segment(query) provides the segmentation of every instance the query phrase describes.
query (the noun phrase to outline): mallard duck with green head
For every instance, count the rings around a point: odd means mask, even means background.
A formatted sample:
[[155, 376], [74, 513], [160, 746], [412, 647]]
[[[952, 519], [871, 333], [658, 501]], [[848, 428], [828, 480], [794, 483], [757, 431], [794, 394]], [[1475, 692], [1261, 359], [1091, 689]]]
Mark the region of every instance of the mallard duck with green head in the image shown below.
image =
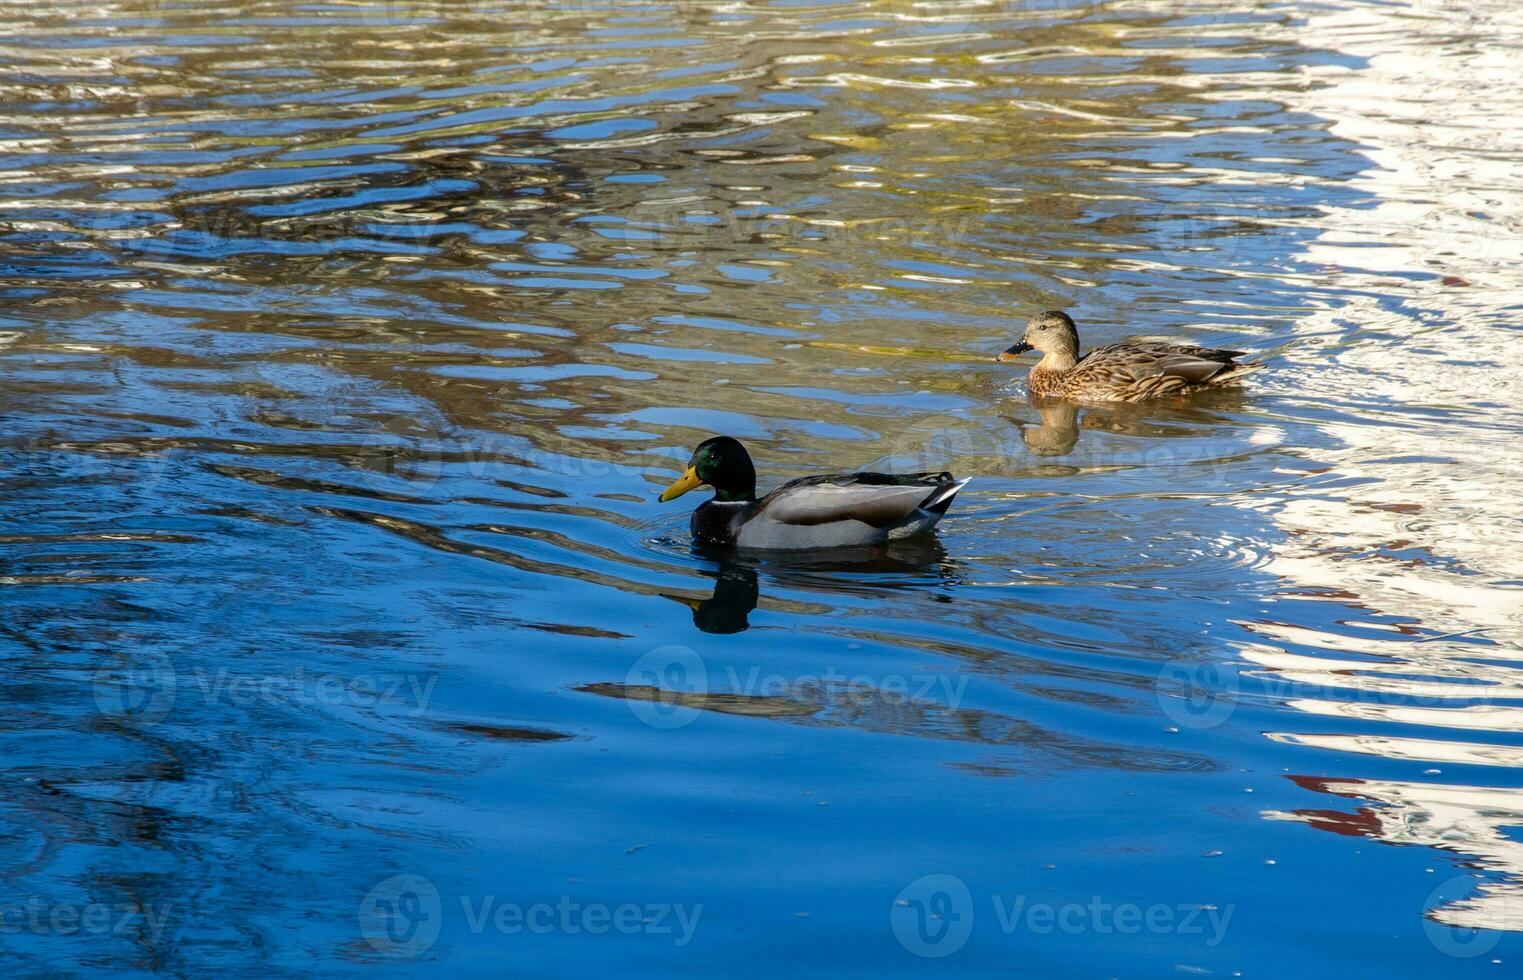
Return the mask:
[[1245, 352], [1152, 342], [1119, 343], [1096, 348], [1081, 356], [1078, 333], [1074, 321], [1063, 311], [1046, 311], [1030, 320], [1021, 341], [999, 354], [999, 361], [1012, 361], [1033, 349], [1044, 355], [1029, 373], [1028, 387], [1033, 395], [1092, 401], [1136, 402], [1165, 395], [1184, 394], [1233, 382], [1264, 365], [1254, 362], [1236, 362]]
[[713, 488], [714, 496], [694, 510], [691, 520], [692, 535], [700, 543], [759, 549], [791, 550], [871, 545], [925, 533], [939, 522], [966, 481], [958, 481], [949, 473], [888, 474], [869, 472], [812, 476], [789, 481], [757, 499], [755, 467], [743, 444], [729, 436], [706, 439], [696, 448], [682, 476], [662, 492], [659, 499], [665, 503], [703, 485]]

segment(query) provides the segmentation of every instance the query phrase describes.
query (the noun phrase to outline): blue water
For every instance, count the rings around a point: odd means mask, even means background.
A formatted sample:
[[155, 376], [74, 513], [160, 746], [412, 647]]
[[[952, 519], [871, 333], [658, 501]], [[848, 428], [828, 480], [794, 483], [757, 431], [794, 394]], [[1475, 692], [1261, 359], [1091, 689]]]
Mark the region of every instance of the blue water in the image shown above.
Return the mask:
[[[1523, 950], [1523, 524], [1514, 505], [1523, 443], [1523, 199], [1519, 13], [1510, 1], [1125, 3], [152, 3], [0, 5], [0, 296], [0, 648], [6, 659], [0, 925], [11, 975], [636, 975], [1513, 976]], [[945, 468], [973, 479], [933, 538], [857, 553], [750, 558], [691, 547], [688, 498], [655, 503], [697, 442], [716, 432], [745, 440], [766, 486], [812, 471]], [[1021, 368], [992, 361], [1036, 310], [1069, 309], [1088, 345], [1145, 335], [1251, 350], [1269, 365], [1240, 390], [1151, 407], [1062, 407], [1028, 400]]]

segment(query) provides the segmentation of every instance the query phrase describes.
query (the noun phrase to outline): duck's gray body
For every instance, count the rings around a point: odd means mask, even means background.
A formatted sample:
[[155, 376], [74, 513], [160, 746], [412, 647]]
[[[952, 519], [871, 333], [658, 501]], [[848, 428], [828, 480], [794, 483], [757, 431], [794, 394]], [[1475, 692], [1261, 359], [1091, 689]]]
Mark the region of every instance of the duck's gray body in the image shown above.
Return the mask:
[[744, 501], [707, 501], [693, 512], [691, 526], [695, 538], [706, 543], [733, 545], [743, 548], [781, 550], [862, 546], [910, 537], [933, 529], [967, 480], [958, 481], [945, 472], [898, 475], [863, 473], [806, 477], [783, 484], [760, 499]]

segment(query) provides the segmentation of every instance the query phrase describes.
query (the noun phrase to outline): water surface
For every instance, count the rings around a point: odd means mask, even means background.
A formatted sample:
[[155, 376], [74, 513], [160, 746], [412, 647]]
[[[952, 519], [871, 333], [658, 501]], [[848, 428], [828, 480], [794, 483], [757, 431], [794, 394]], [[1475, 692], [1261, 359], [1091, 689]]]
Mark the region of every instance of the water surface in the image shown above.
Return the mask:
[[[6, 779], [0, 844], [7, 959], [19, 973], [597, 973], [865, 975], [928, 969], [987, 975], [1508, 975], [1523, 952], [1523, 527], [1515, 502], [1523, 433], [1523, 178], [1518, 75], [1523, 19], [1511, 1], [641, 3], [143, 2], [0, 4], [0, 472]], [[697, 441], [721, 431], [749, 444], [765, 484], [824, 469], [948, 469], [974, 478], [935, 538], [863, 554], [737, 558], [688, 545], [688, 502], [654, 502]], [[1034, 405], [998, 352], [1044, 308], [1069, 309], [1090, 344], [1144, 335], [1255, 351], [1270, 364], [1242, 390], [1151, 408]]]

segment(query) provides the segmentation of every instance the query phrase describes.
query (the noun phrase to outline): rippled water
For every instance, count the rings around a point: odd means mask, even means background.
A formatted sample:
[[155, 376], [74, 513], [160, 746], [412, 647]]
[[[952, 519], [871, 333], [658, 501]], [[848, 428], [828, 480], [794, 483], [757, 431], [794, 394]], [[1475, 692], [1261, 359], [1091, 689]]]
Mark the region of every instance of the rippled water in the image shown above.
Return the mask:
[[[915, 969], [1032, 975], [1511, 975], [1523, 950], [1523, 525], [1516, 505], [1523, 433], [1523, 126], [1523, 18], [1513, 0], [1113, 2], [176, 2], [1, 4], [0, 429], [0, 647], [7, 655], [2, 926], [12, 973], [413, 972], [864, 974]], [[744, 560], [688, 546], [688, 502], [654, 503], [696, 442], [717, 431], [746, 440], [767, 483], [832, 468], [945, 468], [976, 477], [934, 539], [863, 554]], [[1271, 365], [1241, 391], [1163, 407], [1067, 410], [1027, 402], [1018, 372], [991, 360], [1036, 309], [1069, 308], [1089, 343], [1150, 335], [1260, 351]]]

